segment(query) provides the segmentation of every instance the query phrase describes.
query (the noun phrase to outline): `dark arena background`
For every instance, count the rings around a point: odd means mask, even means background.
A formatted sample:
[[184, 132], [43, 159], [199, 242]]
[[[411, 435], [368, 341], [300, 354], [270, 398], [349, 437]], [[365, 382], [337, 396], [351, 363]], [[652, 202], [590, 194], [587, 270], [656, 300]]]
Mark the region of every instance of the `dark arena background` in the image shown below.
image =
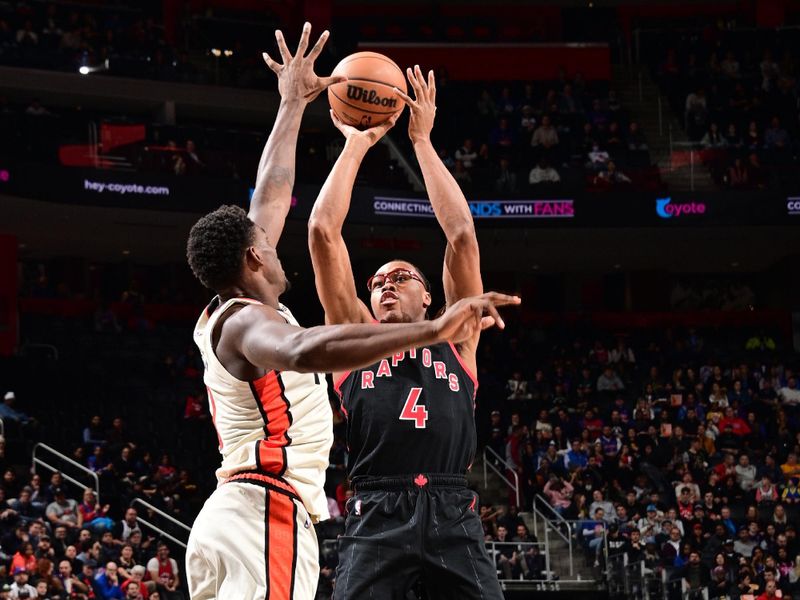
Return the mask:
[[[276, 78], [260, 59], [262, 50], [276, 56], [274, 30], [280, 28], [294, 50], [304, 20], [332, 33], [315, 71], [325, 76], [347, 54], [368, 49], [436, 73], [438, 90], [434, 144], [469, 199], [479, 239], [485, 288], [522, 294], [523, 307], [504, 311], [508, 328], [484, 334], [479, 348], [478, 449], [468, 481], [480, 494], [486, 544], [508, 598], [552, 597], [723, 598], [800, 598], [800, 391], [797, 380], [800, 346], [800, 1], [786, 0], [669, 3], [658, 0], [455, 1], [243, 0], [56, 1], [0, 0], [0, 395], [0, 466], [0, 598], [17, 597], [26, 577], [43, 598], [118, 598], [107, 563], [118, 564], [117, 581], [144, 576], [143, 598], [187, 599], [183, 558], [190, 524], [214, 486], [219, 454], [191, 328], [211, 295], [192, 276], [184, 257], [188, 230], [198, 217], [224, 203], [248, 207], [260, 155], [279, 105]], [[395, 255], [408, 258], [430, 276], [438, 301], [444, 239], [431, 214], [407, 134], [408, 113], [368, 155], [359, 175], [345, 232], [358, 283]], [[343, 145], [323, 95], [306, 110], [299, 138], [293, 205], [278, 252], [293, 286], [283, 299], [305, 326], [323, 323], [307, 246], [307, 222], [314, 200]], [[326, 488], [336, 517], [317, 526], [322, 569], [316, 598], [331, 597], [347, 489], [343, 418], [337, 411]], [[177, 560], [178, 576], [158, 578], [158, 554]], [[68, 569], [92, 587], [88, 595], [75, 590]]]

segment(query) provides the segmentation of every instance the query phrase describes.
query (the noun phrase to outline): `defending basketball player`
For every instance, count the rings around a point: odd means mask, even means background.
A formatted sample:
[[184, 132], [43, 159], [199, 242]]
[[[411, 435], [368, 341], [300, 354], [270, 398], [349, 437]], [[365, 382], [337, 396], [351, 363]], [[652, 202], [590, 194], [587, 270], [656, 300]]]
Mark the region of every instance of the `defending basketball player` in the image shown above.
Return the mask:
[[194, 335], [205, 365], [204, 379], [223, 463], [216, 473], [220, 485], [204, 505], [192, 528], [185, 561], [192, 600], [231, 599], [312, 600], [318, 581], [318, 547], [313, 523], [329, 517], [323, 487], [332, 437], [332, 417], [323, 372], [361, 367], [413, 344], [430, 344], [445, 340], [459, 341], [474, 335], [475, 329], [502, 322], [494, 307], [514, 300], [495, 293], [462, 301], [435, 322], [393, 326], [333, 326], [302, 329], [279, 299], [288, 285], [275, 249], [290, 206], [295, 164], [295, 148], [303, 110], [334, 78], [316, 77], [312, 65], [327, 37], [325, 32], [306, 57], [310, 28], [306, 23], [296, 54], [291, 56], [279, 31], [276, 35], [284, 64], [278, 64], [265, 55], [268, 66], [278, 75], [281, 100], [278, 115], [262, 157], [249, 215], [236, 206], [224, 206], [202, 218], [192, 228], [187, 246], [188, 263], [200, 281], [218, 294], [199, 318]]
[[[402, 599], [421, 581], [429, 598], [478, 599], [502, 599], [495, 568], [486, 553], [475, 494], [466, 487], [465, 475], [477, 449], [474, 410], [476, 351], [480, 333], [478, 329], [458, 343], [439, 343], [417, 347], [409, 341], [406, 351], [388, 355], [366, 368], [334, 374], [346, 419], [350, 453], [349, 472], [356, 495], [349, 503], [345, 534], [341, 536], [334, 599], [359, 600], [363, 598]], [[331, 115], [347, 142], [317, 199], [309, 225], [309, 241], [318, 292], [328, 323], [424, 323], [432, 303], [429, 283], [419, 269], [407, 261], [393, 260], [380, 267], [367, 283], [371, 311], [359, 298], [342, 232], [357, 171], [368, 149], [389, 129], [385, 126], [359, 132]], [[462, 299], [482, 293], [479, 252], [471, 214], [462, 192], [434, 150], [429, 137], [435, 117], [435, 84], [432, 72], [426, 81], [418, 67], [406, 72], [416, 98], [394, 90], [411, 108], [409, 131], [435, 214], [447, 238], [443, 276], [446, 307], [456, 306]]]

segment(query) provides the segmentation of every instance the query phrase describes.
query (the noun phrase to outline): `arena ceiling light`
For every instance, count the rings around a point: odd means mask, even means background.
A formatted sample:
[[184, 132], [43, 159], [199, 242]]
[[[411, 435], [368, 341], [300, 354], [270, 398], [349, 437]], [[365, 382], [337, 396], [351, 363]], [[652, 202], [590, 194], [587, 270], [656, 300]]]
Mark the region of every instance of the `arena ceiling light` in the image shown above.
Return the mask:
[[96, 72], [105, 71], [109, 69], [109, 61], [107, 58], [104, 62], [99, 65], [95, 66], [91, 66], [84, 64], [79, 67], [78, 72], [82, 75], [88, 75]]

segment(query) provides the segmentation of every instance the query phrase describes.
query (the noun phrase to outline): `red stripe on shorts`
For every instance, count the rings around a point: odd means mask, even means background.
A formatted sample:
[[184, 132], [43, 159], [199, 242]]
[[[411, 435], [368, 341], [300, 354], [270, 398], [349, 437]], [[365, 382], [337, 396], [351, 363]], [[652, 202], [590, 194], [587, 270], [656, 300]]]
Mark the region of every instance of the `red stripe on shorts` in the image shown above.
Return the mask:
[[297, 556], [297, 537], [296, 504], [291, 498], [279, 492], [268, 490], [269, 496], [269, 511], [267, 531], [268, 591], [267, 600], [292, 600], [294, 585], [294, 578]]

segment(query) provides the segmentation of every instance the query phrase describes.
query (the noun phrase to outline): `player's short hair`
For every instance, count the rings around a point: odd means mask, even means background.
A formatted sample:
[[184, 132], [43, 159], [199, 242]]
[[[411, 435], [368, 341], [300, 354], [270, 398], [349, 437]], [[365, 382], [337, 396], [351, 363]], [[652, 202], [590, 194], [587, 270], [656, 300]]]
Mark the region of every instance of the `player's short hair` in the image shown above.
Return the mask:
[[204, 216], [195, 223], [190, 232], [187, 244], [187, 259], [192, 271], [204, 286], [218, 292], [234, 284], [239, 276], [245, 251], [253, 243], [255, 235], [255, 225], [241, 207], [230, 205], [224, 205], [214, 211]]

